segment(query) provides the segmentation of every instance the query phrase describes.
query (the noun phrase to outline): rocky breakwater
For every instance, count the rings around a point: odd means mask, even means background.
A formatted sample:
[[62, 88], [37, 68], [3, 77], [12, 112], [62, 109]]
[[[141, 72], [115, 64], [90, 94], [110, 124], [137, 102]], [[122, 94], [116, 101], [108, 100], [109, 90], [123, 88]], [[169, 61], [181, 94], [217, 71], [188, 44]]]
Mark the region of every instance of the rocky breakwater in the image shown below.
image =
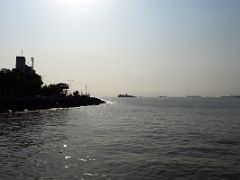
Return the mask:
[[42, 97], [1, 97], [0, 100], [0, 113], [5, 112], [31, 110], [38, 110], [56, 108], [63, 108], [78, 107], [82, 106], [99, 105], [105, 103], [105, 102], [99, 99], [94, 97], [83, 96], [79, 96], [53, 97], [44, 97], [40, 96]]

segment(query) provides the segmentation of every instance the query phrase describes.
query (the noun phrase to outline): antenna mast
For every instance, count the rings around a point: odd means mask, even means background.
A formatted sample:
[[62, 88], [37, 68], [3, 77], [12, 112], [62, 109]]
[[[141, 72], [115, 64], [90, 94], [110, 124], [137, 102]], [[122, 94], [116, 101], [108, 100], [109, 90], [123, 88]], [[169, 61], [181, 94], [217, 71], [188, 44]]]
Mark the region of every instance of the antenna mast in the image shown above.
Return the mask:
[[31, 57], [32, 67], [33, 70], [34, 68], [34, 61], [35, 63], [34, 57]]

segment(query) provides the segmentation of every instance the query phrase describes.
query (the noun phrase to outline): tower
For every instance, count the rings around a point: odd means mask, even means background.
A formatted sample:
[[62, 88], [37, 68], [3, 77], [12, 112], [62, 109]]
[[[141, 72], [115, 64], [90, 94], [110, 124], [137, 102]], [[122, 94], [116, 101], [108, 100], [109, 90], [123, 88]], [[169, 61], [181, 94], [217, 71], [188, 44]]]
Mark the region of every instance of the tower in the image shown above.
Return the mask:
[[25, 66], [26, 60], [24, 56], [17, 56], [16, 59], [16, 69], [21, 72], [25, 72]]

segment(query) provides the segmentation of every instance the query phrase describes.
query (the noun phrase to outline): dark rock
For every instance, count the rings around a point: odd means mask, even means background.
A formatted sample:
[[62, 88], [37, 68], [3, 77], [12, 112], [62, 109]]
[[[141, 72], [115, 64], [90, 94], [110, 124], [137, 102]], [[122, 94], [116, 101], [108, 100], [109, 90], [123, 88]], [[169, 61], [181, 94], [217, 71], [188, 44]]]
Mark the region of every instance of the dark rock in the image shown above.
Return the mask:
[[93, 105], [97, 105], [105, 103], [105, 102], [101, 100], [94, 97], [82, 96], [73, 96], [59, 97], [55, 96], [57, 97], [1, 97], [0, 100], [0, 112], [9, 112], [9, 110], [14, 111], [12, 112], [16, 111], [33, 110], [47, 109], [56, 108], [65, 108], [76, 107]]

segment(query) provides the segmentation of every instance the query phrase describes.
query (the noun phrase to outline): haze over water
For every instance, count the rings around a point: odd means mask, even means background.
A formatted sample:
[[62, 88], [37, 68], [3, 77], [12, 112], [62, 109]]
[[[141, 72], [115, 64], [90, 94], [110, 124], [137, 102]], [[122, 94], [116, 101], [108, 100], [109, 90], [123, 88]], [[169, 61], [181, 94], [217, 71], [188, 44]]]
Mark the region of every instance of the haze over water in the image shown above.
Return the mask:
[[106, 99], [108, 103], [103, 105], [66, 109], [57, 109], [40, 111], [5, 114], [0, 114], [0, 179], [116, 179], [195, 179], [240, 179], [240, 136], [239, 132], [240, 124], [240, 98], [143, 98], [123, 99], [111, 98]]

